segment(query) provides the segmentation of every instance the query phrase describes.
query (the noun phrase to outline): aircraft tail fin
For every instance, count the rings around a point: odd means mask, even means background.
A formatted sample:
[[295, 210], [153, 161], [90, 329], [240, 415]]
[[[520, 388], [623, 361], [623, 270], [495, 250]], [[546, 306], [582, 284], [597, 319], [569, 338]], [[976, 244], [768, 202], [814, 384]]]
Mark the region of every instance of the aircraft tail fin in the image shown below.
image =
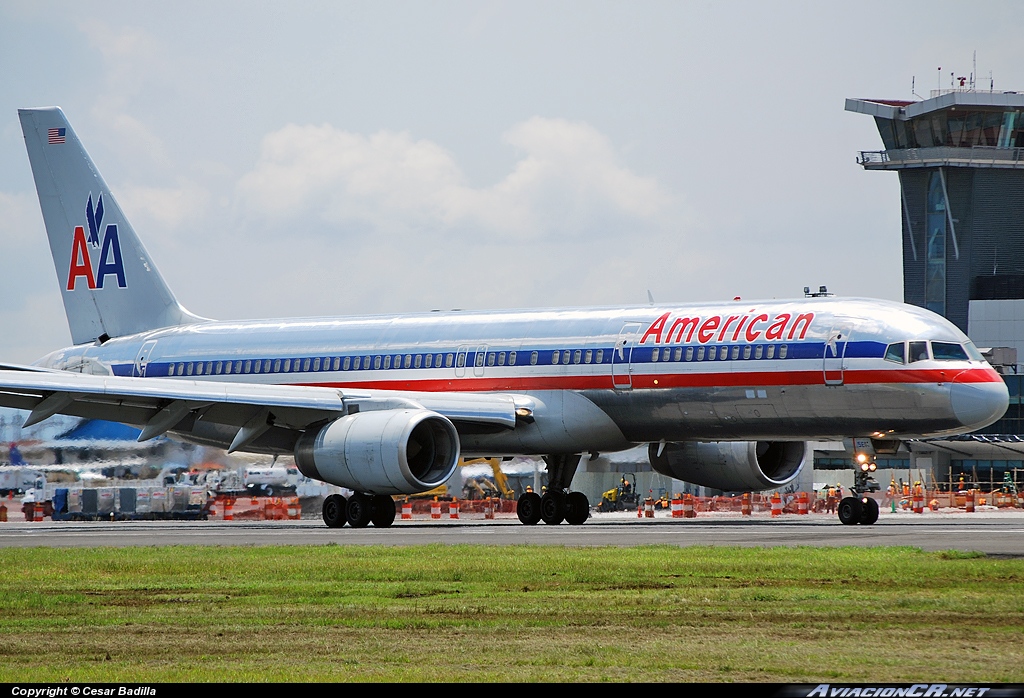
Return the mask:
[[182, 307], [171, 292], [60, 108], [50, 107], [18, 110], [46, 230], [73, 341], [78, 344], [202, 321]]

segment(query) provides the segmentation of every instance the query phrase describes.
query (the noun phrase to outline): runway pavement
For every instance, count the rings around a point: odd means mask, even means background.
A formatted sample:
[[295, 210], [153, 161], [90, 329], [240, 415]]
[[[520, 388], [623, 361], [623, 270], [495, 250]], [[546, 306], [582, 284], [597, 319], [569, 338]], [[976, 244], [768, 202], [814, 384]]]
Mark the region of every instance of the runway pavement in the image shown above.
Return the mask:
[[410, 546], [436, 543], [449, 544], [600, 546], [672, 545], [771, 546], [910, 546], [930, 550], [979, 551], [990, 555], [1024, 557], [1024, 510], [981, 511], [970, 514], [942, 510], [938, 513], [883, 512], [878, 522], [870, 526], [843, 526], [831, 515], [785, 515], [776, 519], [765, 516], [702, 515], [695, 519], [673, 519], [666, 517], [639, 520], [634, 514], [596, 514], [582, 526], [558, 525], [522, 526], [514, 516], [490, 520], [479, 519], [398, 521], [389, 529], [329, 529], [319, 520], [245, 522], [174, 522], [168, 521], [0, 523], [0, 547], [79, 547], [179, 545], [319, 545], [332, 544]]

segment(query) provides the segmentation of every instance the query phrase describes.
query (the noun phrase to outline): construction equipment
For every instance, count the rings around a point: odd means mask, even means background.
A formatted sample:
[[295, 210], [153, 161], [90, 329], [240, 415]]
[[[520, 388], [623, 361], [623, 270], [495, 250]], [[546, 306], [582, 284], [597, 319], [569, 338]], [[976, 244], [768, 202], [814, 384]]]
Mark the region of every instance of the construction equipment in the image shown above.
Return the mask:
[[632, 510], [637, 508], [640, 498], [636, 491], [636, 479], [634, 473], [625, 473], [622, 477], [618, 486], [603, 493], [601, 502], [596, 509], [601, 512]]
[[491, 467], [493, 476], [493, 482], [483, 478], [476, 480], [474, 489], [481, 487], [485, 489], [493, 488], [494, 494], [485, 495], [481, 492], [482, 497], [491, 496], [496, 496], [499, 491], [502, 498], [511, 500], [516, 498], [515, 492], [510, 488], [507, 476], [503, 473], [500, 467], [501, 459], [497, 458], [473, 458], [469, 459], [463, 458], [458, 462], [460, 466], [474, 465], [478, 464], [485, 463]]

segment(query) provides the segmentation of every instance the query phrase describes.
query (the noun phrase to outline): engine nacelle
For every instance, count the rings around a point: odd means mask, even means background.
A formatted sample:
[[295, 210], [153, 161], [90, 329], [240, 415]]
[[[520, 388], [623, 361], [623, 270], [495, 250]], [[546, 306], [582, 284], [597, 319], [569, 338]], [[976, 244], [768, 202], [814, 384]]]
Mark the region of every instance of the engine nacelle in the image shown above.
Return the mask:
[[444, 483], [455, 471], [460, 451], [458, 433], [450, 420], [440, 414], [424, 409], [395, 409], [360, 412], [337, 419], [316, 432], [308, 432], [299, 439], [294, 452], [296, 466], [304, 476], [361, 492], [373, 494], [412, 494], [429, 490]]
[[724, 491], [739, 491], [773, 489], [786, 485], [796, 478], [810, 450], [807, 442], [693, 442], [667, 443], [658, 455], [660, 444], [652, 443], [649, 449], [650, 462], [656, 472], [687, 482]]

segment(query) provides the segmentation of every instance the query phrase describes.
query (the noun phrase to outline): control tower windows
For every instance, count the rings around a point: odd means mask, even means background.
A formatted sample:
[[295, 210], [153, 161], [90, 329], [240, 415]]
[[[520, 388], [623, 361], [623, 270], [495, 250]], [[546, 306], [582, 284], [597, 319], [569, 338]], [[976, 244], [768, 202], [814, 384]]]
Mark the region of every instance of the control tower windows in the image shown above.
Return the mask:
[[930, 173], [926, 217], [926, 255], [925, 308], [941, 315], [945, 316], [946, 275], [946, 205], [940, 171]]

